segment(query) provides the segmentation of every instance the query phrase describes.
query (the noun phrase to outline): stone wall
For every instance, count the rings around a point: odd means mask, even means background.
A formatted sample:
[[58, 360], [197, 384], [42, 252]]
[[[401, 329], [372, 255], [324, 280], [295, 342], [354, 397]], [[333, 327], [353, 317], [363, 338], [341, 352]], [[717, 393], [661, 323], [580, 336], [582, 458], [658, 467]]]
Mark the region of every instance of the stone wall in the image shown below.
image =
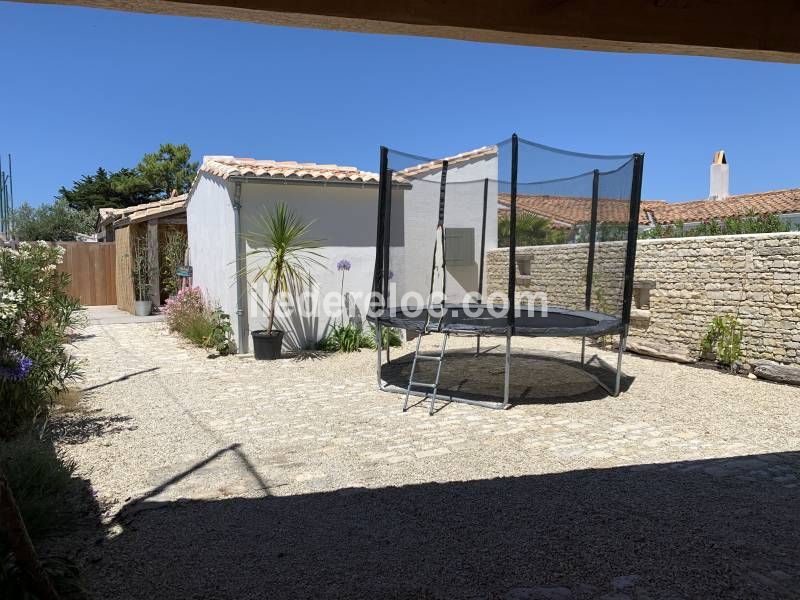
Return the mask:
[[[744, 330], [743, 351], [747, 360], [762, 358], [800, 364], [800, 232], [783, 233], [649, 240], [641, 240], [638, 245], [631, 336], [644, 342], [654, 342], [687, 349], [697, 356], [701, 340], [714, 316], [737, 313]], [[517, 248], [518, 290], [545, 291], [551, 304], [583, 308], [587, 244]], [[618, 242], [597, 243], [598, 267], [595, 276], [593, 306], [618, 307], [621, 294], [622, 244]], [[487, 292], [505, 292], [507, 288], [508, 248], [489, 251], [487, 258]]]

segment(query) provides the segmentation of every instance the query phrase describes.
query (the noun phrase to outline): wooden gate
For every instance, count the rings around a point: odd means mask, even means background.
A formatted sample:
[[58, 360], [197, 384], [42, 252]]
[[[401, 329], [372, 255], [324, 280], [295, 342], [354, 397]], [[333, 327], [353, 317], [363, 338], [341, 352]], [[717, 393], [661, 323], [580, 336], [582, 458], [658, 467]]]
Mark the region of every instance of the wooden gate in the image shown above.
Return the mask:
[[104, 305], [116, 305], [116, 276], [115, 243], [59, 242], [56, 244], [66, 249], [64, 259], [58, 270], [71, 274], [69, 293], [80, 300], [81, 304], [85, 306]]

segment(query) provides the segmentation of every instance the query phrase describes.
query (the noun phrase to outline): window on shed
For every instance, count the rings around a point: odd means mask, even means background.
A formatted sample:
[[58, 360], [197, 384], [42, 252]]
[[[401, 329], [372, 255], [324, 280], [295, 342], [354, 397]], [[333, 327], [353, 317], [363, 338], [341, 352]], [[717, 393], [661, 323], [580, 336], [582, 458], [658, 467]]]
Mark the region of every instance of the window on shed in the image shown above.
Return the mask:
[[445, 258], [448, 266], [466, 266], [475, 264], [475, 228], [445, 228]]

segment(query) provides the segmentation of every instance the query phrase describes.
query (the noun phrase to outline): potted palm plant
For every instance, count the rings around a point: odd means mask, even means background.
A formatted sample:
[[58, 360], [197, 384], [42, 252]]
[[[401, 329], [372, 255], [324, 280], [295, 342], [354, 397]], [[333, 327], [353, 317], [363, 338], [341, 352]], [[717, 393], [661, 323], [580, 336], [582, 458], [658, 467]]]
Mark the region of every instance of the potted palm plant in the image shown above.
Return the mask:
[[136, 316], [146, 316], [150, 315], [152, 308], [150, 296], [151, 289], [151, 285], [150, 281], [153, 267], [150, 263], [146, 239], [142, 236], [135, 238], [134, 243], [132, 273], [135, 294], [134, 311]]
[[267, 329], [252, 331], [254, 357], [258, 360], [271, 360], [280, 358], [284, 332], [275, 328], [275, 314], [277, 299], [281, 293], [296, 292], [314, 285], [314, 279], [309, 267], [314, 265], [324, 267], [321, 261], [322, 255], [315, 250], [320, 246], [320, 240], [306, 239], [312, 223], [305, 223], [291, 211], [285, 203], [278, 203], [273, 210], [262, 217], [260, 225], [255, 233], [245, 236], [253, 250], [246, 255], [255, 257], [257, 266], [252, 272], [254, 284], [261, 279], [266, 283], [269, 293]]

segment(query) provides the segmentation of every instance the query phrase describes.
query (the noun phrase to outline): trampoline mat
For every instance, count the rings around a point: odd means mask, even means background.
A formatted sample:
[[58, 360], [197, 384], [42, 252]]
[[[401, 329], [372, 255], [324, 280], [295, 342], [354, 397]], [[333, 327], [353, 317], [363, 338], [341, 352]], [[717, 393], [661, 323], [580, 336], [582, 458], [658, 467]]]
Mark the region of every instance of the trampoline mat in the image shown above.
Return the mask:
[[[444, 305], [442, 309], [422, 309], [414, 307], [392, 307], [368, 316], [370, 321], [384, 325], [421, 332], [428, 326], [427, 330], [451, 333], [475, 333], [499, 335], [506, 335], [508, 328], [508, 320], [501, 306], [473, 305], [462, 305]], [[558, 337], [581, 336], [595, 336], [621, 331], [621, 318], [601, 313], [589, 311], [580, 311], [559, 307], [548, 307], [546, 314], [542, 309], [522, 309], [515, 318], [513, 335]]]

